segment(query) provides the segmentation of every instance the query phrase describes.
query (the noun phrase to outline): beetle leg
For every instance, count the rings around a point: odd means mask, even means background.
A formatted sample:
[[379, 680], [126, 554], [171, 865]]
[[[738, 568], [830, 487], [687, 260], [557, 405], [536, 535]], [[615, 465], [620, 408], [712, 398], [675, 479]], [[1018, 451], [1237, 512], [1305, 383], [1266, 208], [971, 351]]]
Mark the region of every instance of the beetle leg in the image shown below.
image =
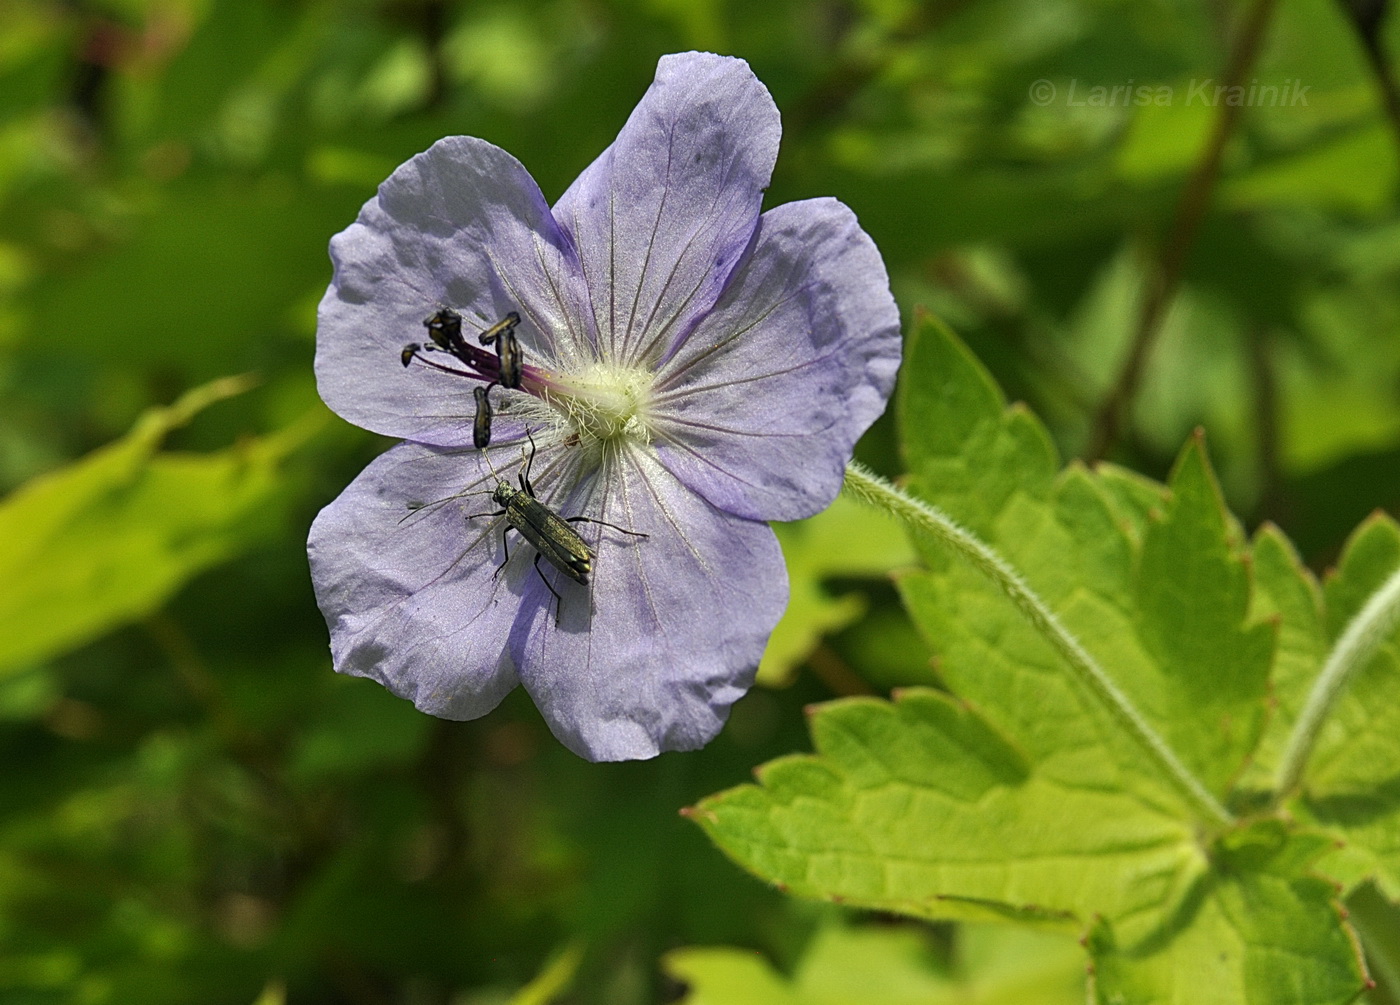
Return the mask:
[[503, 509], [499, 511], [491, 513], [467, 515], [463, 518], [468, 520], [477, 518], [488, 517], [497, 517], [505, 515], [507, 511]]
[[508, 539], [507, 533], [510, 528], [505, 528], [502, 533], [502, 542], [505, 555], [503, 561], [499, 564], [493, 573], [493, 580], [498, 576], [508, 563], [510, 558], [509, 554]]
[[558, 627], [562, 611], [562, 597], [558, 592], [549, 582], [539, 564], [541, 554], [537, 552], [533, 563], [536, 572], [554, 597], [556, 602], [556, 616], [555, 621], [556, 627]]

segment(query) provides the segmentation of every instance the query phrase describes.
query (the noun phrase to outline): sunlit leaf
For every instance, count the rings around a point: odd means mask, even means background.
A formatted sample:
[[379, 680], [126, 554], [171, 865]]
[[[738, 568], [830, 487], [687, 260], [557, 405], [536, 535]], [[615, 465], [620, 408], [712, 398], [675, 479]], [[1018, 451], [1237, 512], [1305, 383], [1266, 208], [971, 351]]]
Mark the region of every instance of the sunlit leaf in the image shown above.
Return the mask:
[[757, 953], [735, 948], [691, 948], [672, 951], [665, 959], [667, 970], [689, 988], [683, 1005], [1079, 1005], [1084, 1001], [1084, 952], [1072, 939], [1002, 926], [962, 926], [957, 930], [952, 967], [937, 960], [919, 931], [906, 928], [855, 928], [832, 924], [817, 933], [791, 977], [781, 975]]
[[[1339, 833], [1346, 845], [1324, 863], [1325, 871], [1350, 884], [1372, 877], [1385, 895], [1400, 902], [1400, 631], [1390, 636], [1341, 696], [1319, 739], [1303, 775], [1303, 804], [1309, 816]], [[1400, 525], [1380, 513], [1362, 525], [1352, 537], [1334, 575], [1325, 583], [1326, 643], [1332, 643], [1373, 592], [1400, 567]]]
[[1094, 1001], [1104, 1004], [1139, 1001], [1178, 1001], [1214, 1005], [1257, 1002], [1273, 1005], [1343, 1005], [1354, 1000], [1365, 983], [1365, 973], [1354, 938], [1343, 922], [1332, 885], [1306, 873], [1305, 867], [1328, 843], [1315, 837], [1285, 838], [1279, 828], [1268, 824], [1230, 836], [1218, 850], [1220, 866], [1170, 936], [1132, 951], [1116, 946], [1105, 928], [1099, 926], [1086, 941], [1094, 961]]
[[234, 378], [214, 382], [187, 394], [172, 406], [147, 412], [127, 436], [71, 465], [33, 480], [0, 503], [0, 538], [10, 542], [0, 554], [0, 670], [9, 671], [59, 654], [158, 607], [190, 577], [253, 546], [279, 528], [287, 501], [280, 466], [320, 423], [320, 411], [280, 434], [243, 443], [209, 454], [161, 453], [161, 438], [212, 402], [245, 389], [248, 381]]
[[1116, 792], [1098, 780], [1075, 781], [1068, 766], [1040, 768], [966, 706], [938, 692], [916, 689], [904, 692], [895, 703], [855, 698], [819, 707], [810, 721], [817, 755], [784, 757], [758, 769], [759, 786], [742, 786], [698, 803], [692, 816], [723, 849], [745, 867], [797, 895], [931, 918], [978, 920], [1012, 919], [1074, 931], [1097, 913], [1139, 926], [1172, 910], [1207, 866], [1189, 825], [1128, 792]]
[[[1271, 821], [1207, 836], [1144, 752], [1010, 603], [963, 563], [928, 547], [928, 570], [901, 578], [903, 597], [954, 696], [912, 688], [892, 702], [852, 699], [821, 706], [809, 717], [815, 754], [778, 759], [757, 770], [758, 783], [704, 799], [689, 813], [722, 849], [744, 867], [795, 895], [931, 918], [1008, 920], [1092, 933], [1096, 1001], [1253, 1000], [1302, 1004], [1349, 1001], [1362, 987], [1363, 970], [1333, 885], [1310, 872], [1336, 840]], [[1099, 475], [1074, 466], [1061, 473], [1038, 425], [1024, 410], [1007, 409], [995, 385], [947, 331], [928, 321], [918, 328], [905, 365], [901, 417], [914, 490], [955, 514], [1011, 560], [1193, 773], [1224, 800], [1239, 782], [1263, 734], [1282, 618], [1295, 619], [1279, 650], [1291, 703], [1309, 671], [1308, 631], [1319, 624], [1315, 596], [1285, 542], [1266, 532], [1259, 540], [1266, 588], [1254, 599], [1245, 541], [1223, 504], [1199, 439], [1187, 443], [1165, 488], [1111, 468]], [[1187, 961], [1206, 955], [1211, 962], [1186, 976]]]
[[570, 989], [584, 954], [583, 943], [573, 942], [560, 949], [541, 971], [529, 984], [510, 999], [510, 1005], [548, 1005]]

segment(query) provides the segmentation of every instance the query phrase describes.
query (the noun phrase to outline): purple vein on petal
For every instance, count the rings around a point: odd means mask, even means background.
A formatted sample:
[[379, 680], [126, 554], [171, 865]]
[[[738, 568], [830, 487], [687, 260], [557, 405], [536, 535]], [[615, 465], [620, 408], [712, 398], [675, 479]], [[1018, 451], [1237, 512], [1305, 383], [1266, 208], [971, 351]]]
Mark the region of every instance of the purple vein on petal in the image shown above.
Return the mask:
[[[556, 281], [557, 277], [548, 266], [543, 252], [544, 244], [537, 235], [533, 235], [537, 261], [541, 272], [547, 280], [554, 302], [558, 305], [570, 338], [569, 355], [574, 356], [586, 348], [591, 348], [596, 358], [597, 348], [582, 333], [575, 331], [574, 313], [568, 309]], [[557, 340], [551, 339], [555, 360], [560, 356]]]
[[[401, 607], [419, 593], [441, 582], [460, 565], [465, 558], [491, 533], [492, 527], [488, 524], [445, 568], [416, 588], [411, 593], [388, 605], [374, 621], [361, 630], [359, 634], [371, 633], [392, 615], [396, 614]], [[482, 609], [458, 631], [468, 626], [485, 612], [485, 604]], [[500, 590], [501, 584], [492, 584], [492, 598]]]
[[[706, 348], [687, 360], [674, 370], [667, 372], [660, 383], [662, 388], [673, 386], [676, 380], [690, 369], [722, 350], [763, 323], [777, 310], [807, 291], [812, 284], [808, 283], [791, 291], [787, 295], [776, 301], [755, 317], [745, 326], [736, 330], [713, 345]], [[669, 392], [658, 389], [657, 398]]]
[[[627, 362], [631, 365], [636, 365], [637, 361], [647, 359], [684, 314], [695, 297], [707, 284], [710, 278], [708, 273], [701, 269], [699, 279], [667, 319]], [[677, 258], [653, 308], [644, 331], [650, 332], [655, 315], [661, 304], [661, 297], [671, 285], [686, 255], [707, 228], [712, 229], [714, 224], [712, 219], [696, 229], [687, 242], [686, 247]], [[729, 275], [733, 276], [738, 258], [731, 264]]]
[[729, 427], [687, 419], [667, 417], [666, 423], [675, 426], [679, 426], [739, 437], [749, 437], [759, 439], [783, 438], [802, 439], [825, 432], [838, 424], [835, 419], [818, 428], [793, 432], [777, 432]]
[[678, 539], [682, 542], [706, 575], [712, 574], [712, 570], [701, 551], [696, 548], [669, 506], [665, 503], [664, 496], [652, 483], [642, 465], [634, 463], [634, 467], [638, 472], [649, 493], [655, 501], [658, 509], [675, 531]]
[[[708, 276], [702, 271], [699, 279], [663, 325], [625, 362], [630, 366], [635, 366], [639, 360], [645, 360], [675, 323], [683, 314], [696, 295], [706, 284]], [[659, 292], [643, 331], [650, 332], [650, 327], [660, 306], [663, 297], [679, 270], [685, 255], [700, 235], [702, 227], [690, 236], [686, 247], [676, 259], [665, 283]]]
[[[677, 257], [667, 281], [660, 292], [665, 294], [687, 254], [701, 235], [715, 230], [721, 222], [715, 210], [728, 187], [730, 178], [741, 158], [732, 152], [724, 168], [723, 179], [715, 191], [710, 207], [710, 211], [691, 235], [684, 248]], [[630, 364], [647, 357], [683, 314], [696, 293], [705, 286], [710, 274], [702, 268], [699, 279], [691, 291], [651, 339], [627, 362]], [[662, 298], [659, 294], [643, 331], [649, 332]], [[729, 271], [722, 286], [727, 286], [739, 263], [739, 256], [729, 263]], [[735, 114], [731, 108], [726, 126]]]
[[[643, 331], [651, 333], [656, 313], [660, 309], [664, 294], [670, 287], [687, 255], [701, 236], [715, 230], [719, 223], [715, 210], [724, 189], [722, 185], [713, 197], [709, 212], [688, 238], [685, 246], [676, 257], [666, 281], [659, 292]], [[631, 364], [640, 359], [645, 359], [684, 313], [685, 309], [710, 278], [707, 270], [701, 269], [698, 281], [667, 320], [627, 363]], [[733, 164], [737, 163], [737, 158], [732, 158], [726, 172], [726, 182]], [[737, 263], [737, 259], [729, 264], [731, 276]]]
[[760, 491], [765, 487], [763, 485], [753, 482], [734, 473], [719, 464], [705, 453], [697, 450], [685, 442], [658, 429], [655, 434], [674, 446], [690, 454], [702, 463], [725, 476], [734, 480], [752, 489]]
[[[549, 327], [541, 323], [540, 317], [521, 295], [513, 284], [506, 276], [499, 263], [490, 250], [486, 249], [485, 254], [502, 286], [510, 296], [511, 300], [527, 317], [537, 332], [544, 336], [550, 331]], [[543, 351], [544, 346], [538, 346], [539, 351]]]
[[[684, 529], [666, 504], [662, 493], [653, 485], [644, 468], [629, 452], [628, 459], [640, 482], [644, 486], [654, 502], [658, 512], [675, 531], [677, 538], [687, 549], [707, 576], [712, 572], [703, 556], [686, 535]], [[636, 565], [638, 580], [642, 585], [653, 620], [663, 635], [669, 635], [666, 619], [660, 617], [659, 606], [650, 585], [640, 550], [634, 550], [633, 558]], [[620, 493], [623, 498], [623, 505], [630, 515], [635, 512], [628, 488], [629, 481], [623, 477], [619, 481]]]
[[[602, 351], [603, 333], [604, 329], [597, 313], [598, 307], [594, 293], [596, 287], [590, 278], [587, 256], [578, 251], [577, 256], [578, 268], [587, 302], [586, 307], [594, 322], [594, 342], [593, 349], [596, 359]], [[558, 221], [560, 229], [568, 232], [571, 238], [576, 238], [580, 226], [578, 209], [576, 204], [570, 214], [571, 227], [565, 227], [563, 221]]]
[[[667, 638], [669, 648], [669, 632], [666, 620], [661, 617], [658, 604], [652, 589], [641, 553], [633, 548], [630, 559], [635, 568], [636, 579], [640, 586], [652, 621], [661, 636]], [[621, 491], [624, 509], [630, 512], [633, 510], [632, 502], [628, 494], [628, 490], [624, 487]], [[639, 471], [639, 477], [645, 482], [646, 476]]]
[[628, 351], [636, 321], [636, 314], [655, 244], [656, 239], [671, 189], [671, 174], [674, 155], [674, 122], [668, 129], [668, 142], [667, 163], [661, 197], [656, 212], [639, 276], [637, 277], [628, 324], [621, 345], [616, 350], [616, 359], [630, 359]]
[[615, 210], [615, 202], [616, 194], [609, 185], [608, 200], [609, 222], [609, 264], [607, 281], [609, 298], [609, 335], [608, 340], [609, 348], [616, 356], [617, 320], [616, 295], [617, 261], [617, 248]]
[[698, 393], [712, 392], [723, 388], [761, 381], [797, 372], [805, 368], [829, 361], [837, 354], [833, 351], [801, 362], [789, 367], [725, 381], [719, 384], [697, 385], [689, 385], [658, 393], [653, 396], [652, 403], [657, 404], [673, 401]]

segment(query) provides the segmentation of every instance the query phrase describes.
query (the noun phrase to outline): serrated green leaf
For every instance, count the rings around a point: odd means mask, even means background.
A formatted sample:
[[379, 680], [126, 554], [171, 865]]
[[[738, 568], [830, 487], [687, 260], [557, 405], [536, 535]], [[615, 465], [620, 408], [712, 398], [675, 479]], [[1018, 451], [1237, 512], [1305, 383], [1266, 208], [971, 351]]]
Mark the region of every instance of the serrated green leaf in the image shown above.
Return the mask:
[[893, 703], [870, 699], [850, 699], [819, 707], [811, 722], [817, 757], [785, 757], [758, 770], [759, 786], [743, 786], [704, 800], [691, 813], [716, 843], [746, 868], [801, 895], [932, 918], [1021, 920], [1074, 930], [1098, 913], [1121, 919], [1127, 928], [1145, 930], [1172, 910], [1206, 866], [1191, 825], [1096, 780], [1078, 786], [1054, 768], [1033, 773], [1024, 753], [995, 732], [968, 707], [939, 692], [913, 688]]
[[223, 379], [191, 392], [173, 405], [146, 413], [127, 436], [64, 468], [32, 480], [0, 503], [0, 538], [8, 542], [0, 557], [0, 673], [49, 658], [155, 609], [190, 577], [254, 544], [279, 525], [285, 493], [278, 475], [280, 463], [321, 423], [320, 411], [284, 433], [203, 455], [158, 452], [162, 437], [213, 401], [245, 389], [246, 382]]
[[868, 578], [883, 577], [892, 570], [913, 563], [915, 555], [904, 530], [890, 518], [863, 507], [842, 495], [825, 511], [807, 520], [775, 525], [788, 569], [789, 595], [787, 610], [770, 638], [758, 671], [758, 682], [772, 687], [788, 684], [798, 665], [811, 654], [823, 637], [856, 622], [867, 609], [865, 597], [857, 591], [833, 595], [823, 581], [833, 577]]
[[856, 928], [833, 924], [817, 933], [791, 978], [785, 978], [753, 951], [725, 948], [675, 950], [664, 959], [667, 971], [690, 987], [683, 1005], [1080, 1005], [1084, 999], [1084, 953], [1073, 941], [1060, 936], [999, 926], [963, 926], [958, 929], [951, 968], [932, 958], [924, 933], [908, 929]]
[[[1327, 861], [1325, 871], [1352, 885], [1372, 875], [1385, 896], [1400, 901], [1400, 634], [1396, 632], [1357, 675], [1335, 705], [1304, 771], [1302, 808], [1312, 819], [1342, 834], [1348, 846]], [[1327, 638], [1333, 642], [1378, 587], [1400, 566], [1400, 525], [1384, 514], [1377, 514], [1361, 525], [1348, 543], [1335, 573], [1325, 583]]]
[[1144, 674], [1122, 683], [1193, 771], [1216, 793], [1224, 792], [1254, 748], [1263, 729], [1275, 631], [1271, 624], [1247, 625], [1250, 583], [1233, 529], [1199, 441], [1191, 441], [1177, 463], [1170, 482], [1172, 498], [1161, 520], [1149, 522], [1137, 568], [1138, 610], [1135, 627], [1151, 659], [1150, 679]]
[[955, 518], [979, 533], [986, 533], [989, 523], [1015, 494], [1047, 497], [1060, 461], [1045, 429], [1023, 407], [1006, 408], [1004, 397], [986, 370], [941, 322], [925, 314], [910, 330], [901, 375], [901, 392], [896, 403], [906, 462], [920, 484], [937, 485], [937, 503]]
[[1251, 620], [1276, 622], [1279, 627], [1271, 684], [1275, 706], [1255, 755], [1240, 785], [1244, 788], [1262, 792], [1270, 789], [1289, 733], [1302, 708], [1311, 685], [1327, 654], [1321, 589], [1281, 530], [1268, 524], [1257, 533], [1252, 546], [1254, 581]]
[[1124, 521], [1133, 539], [1140, 540], [1150, 519], [1158, 519], [1167, 506], [1170, 496], [1165, 486], [1135, 472], [1109, 463], [1101, 463], [1095, 467], [1096, 482], [1099, 489], [1105, 494], [1115, 514]]
[[[1164, 944], [1191, 944], [1203, 907], [1221, 886], [1220, 867], [1253, 896], [1252, 873], [1280, 856], [1250, 857], [1250, 841], [1208, 854], [1182, 800], [1127, 731], [1061, 662], [1061, 658], [1010, 603], [967, 564], [929, 549], [926, 570], [898, 579], [907, 610], [936, 654], [941, 677], [961, 701], [933, 691], [906, 691], [895, 704], [863, 699], [821, 707], [811, 719], [815, 756], [782, 758], [758, 770], [759, 786], [743, 786], [703, 801], [692, 813], [717, 844], [745, 867], [796, 895], [932, 918], [1010, 920], [1079, 929], [1098, 919], [1117, 953], [1151, 958]], [[1010, 559], [1196, 776], [1223, 797], [1244, 770], [1264, 728], [1280, 603], [1299, 602], [1278, 584], [1270, 601], [1252, 602], [1250, 576], [1239, 528], [1228, 514], [1199, 440], [1188, 442], [1166, 488], [1110, 467], [1093, 474], [1074, 464], [1061, 473], [1045, 432], [1025, 410], [1008, 409], [979, 366], [944, 328], [925, 321], [911, 339], [900, 406], [913, 489], [972, 527]], [[1298, 944], [1333, 967], [1336, 931], [1324, 926]], [[1280, 882], [1313, 898], [1329, 896], [1291, 874]], [[1310, 843], [1294, 838], [1314, 858], [1331, 840]], [[1148, 967], [1143, 988], [1160, 978]]]
[[1116, 944], [1109, 924], [1097, 924], [1087, 941], [1094, 967], [1094, 1001], [1109, 1005], [1140, 1002], [1189, 1002], [1193, 1005], [1345, 1005], [1362, 991], [1366, 978], [1355, 939], [1343, 920], [1333, 885], [1304, 873], [1307, 863], [1316, 858], [1326, 841], [1313, 834], [1287, 835], [1276, 822], [1269, 822], [1227, 837], [1217, 847], [1217, 866], [1188, 903], [1176, 925], [1147, 944], [1129, 950]]
[[[915, 327], [907, 353], [900, 405], [906, 451], [914, 468], [910, 488], [965, 522], [1016, 566], [1194, 773], [1213, 791], [1222, 795], [1246, 763], [1265, 721], [1273, 627], [1247, 623], [1249, 584], [1236, 527], [1227, 514], [1199, 443], [1188, 443], [1174, 471], [1170, 493], [1114, 469], [1096, 475], [1074, 467], [1055, 477], [1056, 460], [1042, 429], [1024, 410], [1004, 408], [982, 372], [947, 328], [929, 322]], [[1135, 775], [1134, 789], [1149, 799], [1160, 800], [1155, 772], [1094, 702], [1075, 685], [1059, 659], [990, 584], [955, 560], [930, 552], [931, 576], [906, 580], [905, 603], [938, 657], [949, 688], [973, 702], [992, 722], [1042, 755], [1071, 750], [1105, 784], [1124, 785], [1113, 768]], [[961, 435], [929, 439], [926, 429], [960, 430]]]

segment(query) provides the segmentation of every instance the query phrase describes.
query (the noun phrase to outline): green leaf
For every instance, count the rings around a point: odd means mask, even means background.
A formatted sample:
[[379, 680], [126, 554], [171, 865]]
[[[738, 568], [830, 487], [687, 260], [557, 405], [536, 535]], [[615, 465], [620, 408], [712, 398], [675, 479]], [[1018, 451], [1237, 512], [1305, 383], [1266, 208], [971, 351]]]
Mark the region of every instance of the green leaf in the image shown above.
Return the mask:
[[1103, 1003], [1175, 1001], [1203, 1005], [1320, 1005], [1352, 1002], [1367, 980], [1354, 938], [1343, 922], [1333, 885], [1304, 873], [1307, 863], [1316, 858], [1327, 841], [1312, 835], [1286, 835], [1278, 822], [1268, 821], [1228, 836], [1217, 847], [1217, 867], [1186, 906], [1183, 917], [1170, 933], [1133, 950], [1117, 946], [1108, 925], [1097, 925], [1086, 942], [1094, 962], [1094, 1001]]
[[127, 436], [64, 468], [32, 480], [0, 503], [0, 537], [9, 543], [0, 554], [0, 673], [58, 655], [155, 609], [196, 573], [240, 553], [279, 528], [288, 495], [279, 475], [280, 463], [322, 423], [319, 410], [284, 432], [208, 454], [160, 453], [162, 437], [211, 403], [247, 389], [248, 381], [230, 377], [191, 391], [171, 406], [146, 412]]
[[988, 532], [992, 518], [1006, 508], [1013, 496], [1027, 495], [1041, 500], [1048, 496], [1060, 461], [1045, 429], [1021, 406], [1006, 410], [1004, 398], [987, 371], [942, 323], [929, 315], [919, 317], [909, 334], [896, 405], [906, 462], [920, 485], [937, 486], [937, 503], [980, 535]]
[[683, 1005], [1078, 1005], [1084, 1001], [1084, 953], [1074, 942], [1061, 936], [1000, 926], [962, 926], [957, 930], [951, 967], [934, 958], [925, 932], [907, 928], [883, 928], [830, 925], [817, 932], [791, 978], [782, 977], [771, 965], [751, 951], [728, 948], [694, 948], [673, 951], [664, 958], [667, 971], [690, 987]]
[[1171, 477], [1172, 499], [1160, 521], [1149, 521], [1136, 572], [1138, 602], [1137, 633], [1152, 661], [1139, 678], [1122, 682], [1188, 764], [1216, 793], [1224, 792], [1254, 748], [1263, 729], [1275, 632], [1272, 624], [1247, 625], [1250, 585], [1237, 534], [1205, 458], [1200, 440], [1188, 444]]
[[433, 720], [379, 687], [364, 680], [336, 677], [330, 685], [327, 700], [312, 714], [303, 713], [301, 730], [287, 767], [288, 776], [304, 787], [363, 772], [410, 765], [422, 756]]
[[1378, 123], [1369, 124], [1323, 144], [1308, 148], [1286, 158], [1262, 164], [1224, 183], [1221, 189], [1222, 203], [1235, 211], [1283, 205], [1339, 210], [1353, 214], [1377, 215], [1390, 209], [1396, 175], [1392, 150], [1394, 140], [1388, 129]]
[[870, 699], [849, 699], [817, 707], [810, 722], [818, 756], [789, 756], [758, 769], [759, 786], [742, 786], [704, 800], [690, 813], [718, 845], [743, 866], [795, 894], [931, 918], [975, 920], [1021, 920], [1073, 930], [1087, 924], [1096, 911], [1136, 929], [1172, 910], [1207, 865], [1189, 824], [1095, 778], [1076, 785], [1070, 761], [1034, 773], [1024, 753], [987, 725], [971, 708], [940, 692], [911, 688], [892, 703]]
[[583, 942], [573, 941], [561, 947], [535, 978], [511, 998], [510, 1005], [547, 1005], [569, 990], [573, 983], [584, 954]]
[[1322, 591], [1282, 531], [1268, 524], [1257, 533], [1252, 548], [1255, 587], [1252, 599], [1251, 618], [1258, 621], [1274, 621], [1279, 627], [1272, 679], [1274, 709], [1255, 755], [1241, 783], [1242, 788], [1263, 792], [1271, 788], [1286, 741], [1307, 697], [1307, 693], [1326, 656]]
[[817, 647], [824, 636], [851, 625], [864, 614], [867, 606], [864, 595], [854, 591], [833, 596], [824, 581], [833, 578], [877, 578], [914, 561], [914, 552], [903, 529], [890, 518], [862, 507], [845, 497], [839, 497], [827, 510], [805, 521], [774, 525], [787, 563], [790, 595], [786, 612], [770, 638], [757, 674], [759, 683], [778, 687], [789, 683], [799, 664]]
[[[1206, 786], [1221, 794], [1244, 767], [1265, 721], [1273, 627], [1248, 623], [1249, 582], [1237, 528], [1227, 514], [1200, 442], [1189, 442], [1173, 471], [1170, 494], [1113, 468], [1100, 476], [1072, 466], [1056, 478], [1054, 453], [1040, 424], [1022, 409], [1006, 408], [978, 365], [945, 327], [927, 322], [915, 327], [905, 366], [900, 411], [912, 490], [963, 521], [1012, 562]], [[939, 658], [947, 684], [1003, 729], [1043, 755], [1070, 749], [1103, 763], [1100, 776], [1114, 760], [1155, 789], [1152, 773], [1088, 696], [1077, 692], [1059, 659], [1000, 594], [961, 563], [930, 552], [931, 576], [906, 580], [906, 604]]]
[[[1324, 861], [1324, 870], [1350, 888], [1371, 877], [1390, 898], [1400, 900], [1400, 724], [1400, 637], [1391, 637], [1338, 699], [1317, 741], [1304, 772], [1304, 796], [1297, 808], [1306, 818], [1331, 829], [1342, 839], [1342, 847]], [[1247, 786], [1262, 790], [1271, 783], [1286, 741], [1331, 646], [1374, 591], [1400, 566], [1400, 525], [1380, 512], [1361, 525], [1350, 539], [1336, 570], [1321, 590], [1280, 532], [1265, 527], [1256, 538], [1254, 554], [1257, 583], [1255, 612], [1280, 620], [1280, 641], [1274, 676], [1276, 710], [1247, 779]]]
[[[1350, 886], [1373, 876], [1382, 892], [1393, 900], [1400, 900], [1400, 760], [1400, 634], [1396, 633], [1358, 674], [1336, 704], [1304, 771], [1302, 809], [1311, 819], [1340, 833], [1347, 846], [1324, 863], [1325, 870]], [[1400, 565], [1400, 525], [1384, 514], [1377, 514], [1361, 525], [1348, 543], [1338, 567], [1325, 585], [1327, 639], [1334, 642], [1369, 597]]]
[[[928, 548], [927, 569], [898, 579], [906, 607], [936, 656], [942, 680], [956, 696], [911, 689], [890, 703], [860, 698], [821, 706], [811, 716], [815, 755], [782, 758], [759, 769], [757, 786], [742, 786], [703, 801], [690, 813], [722, 849], [746, 868], [796, 895], [932, 918], [971, 920], [996, 918], [1094, 933], [1100, 1001], [1343, 1001], [1363, 983], [1352, 936], [1336, 911], [1334, 888], [1306, 872], [1334, 843], [1330, 835], [1290, 832], [1274, 821], [1209, 836], [1130, 734], [1008, 600], [967, 564]], [[1186, 444], [1165, 488], [1114, 468], [1058, 467], [1044, 431], [1026, 411], [1007, 407], [980, 367], [944, 328], [926, 321], [917, 327], [907, 358], [900, 409], [913, 491], [953, 513], [1006, 556], [1195, 776], [1222, 798], [1231, 795], [1264, 734], [1275, 645], [1285, 618], [1289, 687], [1296, 694], [1317, 651], [1308, 626], [1320, 623], [1315, 591], [1282, 537], [1266, 531], [1256, 544], [1267, 585], [1255, 598], [1242, 532], [1225, 508], [1199, 436]], [[1176, 973], [1218, 944], [1203, 980]], [[1257, 985], [1276, 995], [1252, 998], [1240, 990]], [[1276, 972], [1261, 984], [1255, 970], [1269, 964]]]
[[1139, 541], [1150, 519], [1159, 519], [1171, 495], [1161, 484], [1127, 469], [1108, 463], [1101, 463], [1095, 469], [1097, 486], [1107, 497], [1115, 515], [1125, 523], [1129, 536]]
[[1371, 977], [1379, 986], [1367, 999], [1374, 1005], [1391, 1005], [1400, 999], [1400, 907], [1390, 902], [1371, 884], [1365, 884], [1353, 891], [1345, 901], [1351, 923], [1361, 936]]
[[690, 991], [682, 1001], [686, 1005], [804, 1005], [803, 1000], [762, 957], [752, 952], [725, 948], [694, 948], [674, 951], [666, 956], [664, 961], [667, 972], [690, 985]]
[[[132, 222], [130, 240], [69, 270], [45, 274], [25, 292], [22, 302], [33, 334], [23, 349], [30, 360], [47, 359], [46, 320], [69, 311], [89, 312], [104, 319], [107, 330], [120, 336], [89, 339], [77, 372], [134, 373], [161, 365], [193, 382], [238, 369], [267, 364], [268, 332], [283, 329], [288, 306], [324, 284], [328, 271], [324, 236], [342, 225], [359, 200], [342, 191], [305, 191], [282, 185], [238, 185], [193, 175], [163, 191], [148, 212]], [[167, 295], [133, 298], [131, 288], [158, 288]], [[191, 351], [191, 337], [197, 332], [199, 351]]]
[[[1163, 105], [1147, 104], [1136, 107], [1114, 159], [1116, 171], [1126, 182], [1143, 185], [1172, 179], [1189, 171], [1196, 163], [1209, 138], [1217, 113], [1204, 103], [1189, 104], [1184, 100], [1173, 100]], [[1171, 91], [1174, 98], [1187, 88]]]

